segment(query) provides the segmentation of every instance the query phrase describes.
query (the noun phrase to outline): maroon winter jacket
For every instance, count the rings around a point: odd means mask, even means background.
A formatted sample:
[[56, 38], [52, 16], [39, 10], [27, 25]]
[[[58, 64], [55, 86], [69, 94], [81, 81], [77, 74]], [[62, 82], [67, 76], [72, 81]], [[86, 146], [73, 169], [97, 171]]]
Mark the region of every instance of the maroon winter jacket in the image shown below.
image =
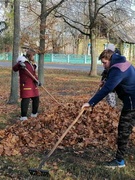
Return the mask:
[[[20, 81], [20, 98], [29, 98], [39, 96], [38, 86], [37, 85], [35, 81], [28, 72], [24, 69], [22, 69], [19, 63], [19, 61], [17, 64], [13, 66], [13, 70], [16, 72], [19, 71]], [[26, 67], [35, 78], [37, 79], [36, 73], [35, 68], [36, 70], [36, 66], [32, 64], [28, 61], [26, 61], [23, 63], [27, 66]]]

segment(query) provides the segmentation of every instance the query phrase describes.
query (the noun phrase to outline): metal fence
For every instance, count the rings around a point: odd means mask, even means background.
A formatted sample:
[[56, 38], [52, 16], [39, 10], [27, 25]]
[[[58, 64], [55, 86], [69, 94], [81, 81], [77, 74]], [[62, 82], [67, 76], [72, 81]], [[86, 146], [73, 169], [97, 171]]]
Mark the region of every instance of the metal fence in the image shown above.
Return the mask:
[[7, 60], [11, 61], [12, 59], [12, 53], [10, 52], [6, 53], [0, 53], [0, 60]]
[[[44, 57], [44, 62], [48, 62], [61, 63], [79, 64], [91, 64], [91, 56], [89, 55], [85, 55], [69, 54], [45, 54]], [[0, 53], [0, 60], [3, 60], [12, 61], [12, 53], [10, 52], [6, 53]], [[35, 56], [35, 61], [37, 62], [39, 58], [39, 56], [37, 53]], [[98, 59], [97, 57], [97, 64], [101, 64], [101, 60], [100, 62]]]

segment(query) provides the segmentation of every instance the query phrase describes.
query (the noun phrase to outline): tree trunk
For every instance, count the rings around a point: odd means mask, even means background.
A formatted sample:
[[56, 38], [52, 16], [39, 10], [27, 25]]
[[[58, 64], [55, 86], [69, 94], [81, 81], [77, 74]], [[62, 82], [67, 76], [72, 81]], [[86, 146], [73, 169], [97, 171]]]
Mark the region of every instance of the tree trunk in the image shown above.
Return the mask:
[[97, 76], [97, 61], [96, 46], [96, 37], [93, 31], [93, 29], [91, 29], [90, 37], [91, 45], [91, 64], [90, 71], [89, 75], [93, 76]]
[[39, 51], [39, 55], [38, 68], [39, 66], [38, 71], [38, 77], [41, 83], [44, 84], [44, 61], [45, 45], [45, 36], [46, 20], [46, 0], [42, 0], [41, 5], [41, 12], [40, 21], [41, 19], [40, 26], [40, 44]]
[[[16, 60], [19, 54], [20, 37], [20, 0], [14, 0], [14, 32], [13, 47], [13, 52], [12, 67], [16, 62]], [[9, 99], [8, 103], [13, 104], [13, 103], [17, 103], [18, 101], [18, 73], [17, 73], [12, 70], [11, 73], [11, 90]]]
[[95, 15], [96, 11], [97, 11], [97, 4], [98, 0], [95, 0], [94, 2], [90, 0], [89, 1], [89, 18], [91, 23], [93, 23], [93, 24], [90, 28], [89, 33], [90, 31], [90, 35], [91, 49], [90, 48], [91, 56], [91, 65], [89, 75], [92, 76], [97, 76], [97, 64], [96, 49], [96, 25], [94, 23], [95, 20], [93, 18], [93, 11]]

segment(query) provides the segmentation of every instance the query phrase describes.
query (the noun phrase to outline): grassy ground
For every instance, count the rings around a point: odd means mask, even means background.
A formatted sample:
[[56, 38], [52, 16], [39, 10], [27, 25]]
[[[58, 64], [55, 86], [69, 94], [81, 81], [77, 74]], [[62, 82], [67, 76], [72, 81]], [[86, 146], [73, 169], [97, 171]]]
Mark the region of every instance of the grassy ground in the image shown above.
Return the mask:
[[[62, 149], [57, 149], [53, 154], [48, 160], [43, 168], [49, 170], [51, 177], [48, 179], [53, 180], [135, 180], [135, 147], [128, 148], [128, 155], [126, 156], [126, 160], [127, 166], [122, 169], [117, 169], [113, 170], [107, 169], [102, 166], [102, 162], [109, 160], [115, 155], [115, 152], [108, 149], [99, 149], [98, 147], [90, 146], [81, 151], [74, 149], [70, 148]], [[45, 70], [45, 86], [52, 95], [59, 101], [63, 103], [71, 102], [75, 100], [79, 101], [83, 99], [87, 101], [91, 95], [93, 95], [97, 88], [100, 77], [88, 77], [87, 72], [77, 72], [62, 70]], [[29, 168], [36, 168], [45, 154], [49, 152], [46, 149], [46, 152], [35, 152], [27, 153], [22, 156], [0, 156], [0, 176], [2, 180], [11, 180], [9, 179], [18, 180], [29, 180], [33, 179], [38, 180], [46, 179], [48, 178], [43, 177], [31, 176], [28, 171]], [[0, 128], [1, 130], [16, 123], [19, 118], [20, 114], [20, 98], [18, 104], [13, 105], [7, 104], [9, 98], [10, 92], [10, 81], [11, 69], [4, 68], [0, 68], [0, 80], [1, 84], [0, 95]], [[40, 112], [47, 111], [47, 107], [51, 108], [56, 105], [44, 91], [42, 88], [40, 91], [41, 95], [40, 96], [41, 105], [43, 101], [47, 103], [46, 107], [44, 107], [40, 106]]]

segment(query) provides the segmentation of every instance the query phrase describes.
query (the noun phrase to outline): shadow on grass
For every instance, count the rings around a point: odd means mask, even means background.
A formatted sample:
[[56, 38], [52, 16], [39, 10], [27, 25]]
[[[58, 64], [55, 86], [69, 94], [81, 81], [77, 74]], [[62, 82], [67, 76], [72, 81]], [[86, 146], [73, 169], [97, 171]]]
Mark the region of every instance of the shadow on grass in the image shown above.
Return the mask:
[[57, 162], [58, 165], [59, 163], [59, 168], [63, 169], [66, 172], [71, 173], [76, 180], [117, 180], [135, 180], [135, 169], [133, 164], [133, 167], [119, 168], [114, 170], [110, 169], [106, 169], [102, 164], [107, 160], [112, 160], [110, 159], [114, 157], [114, 152], [108, 149], [101, 149], [103, 150], [93, 147], [89, 147], [82, 151], [74, 151], [73, 149], [69, 149], [65, 151], [61, 150], [57, 150], [57, 154], [56, 152], [54, 156], [52, 156], [50, 162]]
[[[74, 150], [69, 148], [64, 150], [57, 149], [54, 153], [48, 160], [43, 168], [44, 169], [49, 170], [50, 174], [51, 174], [51, 178], [42, 177], [38, 176], [32, 176], [28, 171], [29, 168], [36, 168], [39, 166], [40, 162], [44, 155], [44, 154], [41, 153], [31, 152], [31, 154], [26, 154], [22, 156], [6, 157], [0, 157], [1, 163], [0, 176], [1, 176], [3, 180], [13, 179], [20, 180], [25, 180], [23, 179], [30, 180], [43, 180], [41, 179], [48, 180], [117, 180], [135, 180], [135, 170], [134, 166], [135, 164], [135, 160], [132, 160], [132, 164], [128, 158], [127, 160], [128, 166], [124, 168], [118, 169], [113, 170], [104, 168], [101, 164], [103, 162], [112, 158], [114, 154], [114, 152], [110, 150], [106, 149], [102, 149], [102, 150], [95, 147], [89, 147], [82, 151], [76, 150]], [[135, 157], [135, 151], [133, 151], [134, 155]], [[44, 153], [47, 154], [48, 152]]]

